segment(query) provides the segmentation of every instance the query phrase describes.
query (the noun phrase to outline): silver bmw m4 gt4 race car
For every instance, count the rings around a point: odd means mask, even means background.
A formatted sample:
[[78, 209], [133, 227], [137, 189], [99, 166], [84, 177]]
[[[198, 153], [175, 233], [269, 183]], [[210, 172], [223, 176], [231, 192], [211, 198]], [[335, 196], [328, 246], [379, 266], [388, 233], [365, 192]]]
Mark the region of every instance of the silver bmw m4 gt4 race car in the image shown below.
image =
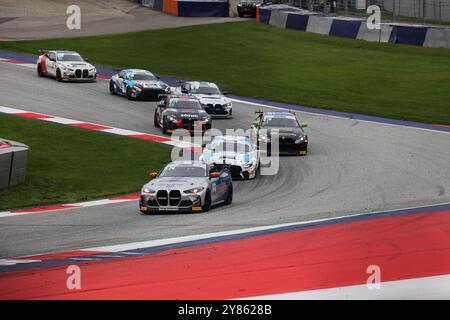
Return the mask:
[[142, 187], [139, 209], [143, 214], [155, 212], [197, 212], [201, 211], [208, 212], [212, 205], [223, 203], [227, 205], [231, 204], [233, 197], [233, 187], [231, 175], [227, 169], [209, 165], [201, 161], [175, 161], [168, 164], [160, 173], [152, 172], [150, 175], [153, 179]]
[[38, 57], [37, 64], [37, 73], [40, 77], [47, 76], [53, 77], [60, 81], [95, 81], [97, 76], [97, 71], [95, 67], [80, 56], [77, 52], [69, 51], [61, 51], [53, 50], [49, 51], [45, 50], [40, 50], [41, 55]]

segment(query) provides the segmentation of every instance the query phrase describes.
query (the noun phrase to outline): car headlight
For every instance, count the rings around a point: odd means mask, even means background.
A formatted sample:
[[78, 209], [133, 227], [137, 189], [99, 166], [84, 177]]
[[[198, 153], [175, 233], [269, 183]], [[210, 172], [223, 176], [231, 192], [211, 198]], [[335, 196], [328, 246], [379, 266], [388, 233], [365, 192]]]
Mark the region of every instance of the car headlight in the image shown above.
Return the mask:
[[225, 105], [227, 107], [232, 107], [232, 103], [230, 102]]
[[142, 191], [142, 193], [149, 194], [154, 194], [156, 191], [152, 189], [148, 188], [144, 188]]
[[170, 115], [170, 116], [167, 117], [168, 120], [174, 122], [176, 121], [176, 118], [175, 117]]
[[141, 88], [140, 87], [135, 85], [133, 88], [133, 89], [137, 91], [141, 91]]
[[67, 71], [67, 67], [63, 65], [61, 65], [60, 68], [65, 71]]
[[88, 70], [91, 72], [95, 72], [96, 74], [96, 68], [93, 68]]
[[200, 192], [204, 190], [204, 187], [197, 187], [195, 188], [189, 189], [187, 190], [182, 191], [187, 194], [195, 194]]
[[253, 166], [253, 161], [250, 161], [244, 164], [244, 168], [249, 168]]
[[295, 144], [299, 144], [305, 141], [305, 137], [302, 136], [302, 137], [296, 140], [295, 139]]

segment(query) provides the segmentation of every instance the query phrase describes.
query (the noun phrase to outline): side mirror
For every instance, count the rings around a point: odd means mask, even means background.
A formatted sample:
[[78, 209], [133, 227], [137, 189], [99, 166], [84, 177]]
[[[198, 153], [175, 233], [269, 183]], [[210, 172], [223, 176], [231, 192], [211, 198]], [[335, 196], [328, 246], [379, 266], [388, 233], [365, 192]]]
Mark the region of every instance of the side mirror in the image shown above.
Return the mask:
[[211, 172], [210, 174], [210, 178], [216, 178], [220, 177], [220, 172]]
[[221, 92], [224, 94], [222, 95], [226, 95], [230, 94], [226, 91]]
[[156, 79], [158, 79], [159, 81], [160, 77], [161, 76], [156, 75], [155, 74]]
[[84, 61], [89, 62], [89, 58], [84, 58]]
[[158, 174], [156, 173], [158, 172], [152, 172], [148, 175], [153, 179], [156, 178]]
[[187, 89], [186, 88], [182, 88], [181, 91], [183, 94], [188, 94], [189, 93]]
[[301, 125], [301, 128], [305, 128], [308, 127], [308, 124], [306, 123], [301, 123], [300, 127]]

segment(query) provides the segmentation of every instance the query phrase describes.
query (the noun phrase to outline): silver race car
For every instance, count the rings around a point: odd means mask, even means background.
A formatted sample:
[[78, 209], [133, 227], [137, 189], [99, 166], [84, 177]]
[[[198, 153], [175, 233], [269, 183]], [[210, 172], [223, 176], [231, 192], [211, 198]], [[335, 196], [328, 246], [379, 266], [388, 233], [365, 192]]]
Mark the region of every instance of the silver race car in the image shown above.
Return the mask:
[[216, 136], [212, 138], [211, 142], [207, 144], [200, 159], [209, 164], [215, 164], [218, 166], [228, 166], [229, 170], [233, 177], [239, 177], [245, 179], [251, 179], [255, 178], [260, 164], [259, 150], [253, 144], [249, 136], [236, 136], [226, 135], [224, 136]]
[[141, 191], [141, 195], [139, 208], [143, 214], [155, 212], [196, 212], [201, 211], [208, 212], [212, 205], [222, 203], [231, 204], [233, 196], [233, 188], [231, 176], [227, 169], [209, 165], [201, 161], [176, 161], [169, 163], [158, 175], [155, 171], [149, 175], [154, 179], [144, 185]]

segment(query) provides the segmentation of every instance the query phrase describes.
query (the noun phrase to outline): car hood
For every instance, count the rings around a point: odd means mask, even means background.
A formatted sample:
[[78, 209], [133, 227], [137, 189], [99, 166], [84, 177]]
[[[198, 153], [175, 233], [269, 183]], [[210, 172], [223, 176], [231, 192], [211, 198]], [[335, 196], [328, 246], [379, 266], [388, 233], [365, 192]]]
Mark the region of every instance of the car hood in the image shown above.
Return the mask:
[[168, 86], [160, 81], [154, 80], [133, 80], [134, 85], [138, 85], [144, 88], [163, 89], [164, 89]]
[[225, 152], [213, 152], [210, 150], [206, 150], [202, 156], [203, 160], [208, 163], [215, 163], [220, 164], [224, 163], [234, 165], [240, 165], [244, 163], [249, 162], [254, 156], [250, 153]]
[[290, 127], [284, 128], [264, 128], [264, 127], [261, 129], [266, 129], [269, 135], [271, 135], [273, 130], [278, 130], [279, 135], [282, 136], [303, 136], [304, 134], [304, 132], [299, 128], [294, 128]]
[[195, 97], [199, 99], [201, 104], [226, 104], [230, 102], [231, 102], [231, 100], [221, 95], [212, 95], [198, 94], [194, 94]]
[[155, 179], [144, 185], [144, 189], [146, 187], [155, 190], [155, 191], [160, 190], [181, 190], [181, 191], [193, 188], [202, 186], [204, 187], [208, 185], [209, 177], [161, 177]]
[[183, 109], [179, 109], [171, 108], [166, 110], [166, 114], [174, 116], [179, 118], [194, 119], [205, 119], [209, 117], [207, 113], [205, 111], [201, 110]]
[[74, 62], [66, 61], [61, 62], [60, 60], [59, 64], [69, 68], [88, 68], [90, 69], [95, 67], [91, 64], [84, 62], [72, 61]]

